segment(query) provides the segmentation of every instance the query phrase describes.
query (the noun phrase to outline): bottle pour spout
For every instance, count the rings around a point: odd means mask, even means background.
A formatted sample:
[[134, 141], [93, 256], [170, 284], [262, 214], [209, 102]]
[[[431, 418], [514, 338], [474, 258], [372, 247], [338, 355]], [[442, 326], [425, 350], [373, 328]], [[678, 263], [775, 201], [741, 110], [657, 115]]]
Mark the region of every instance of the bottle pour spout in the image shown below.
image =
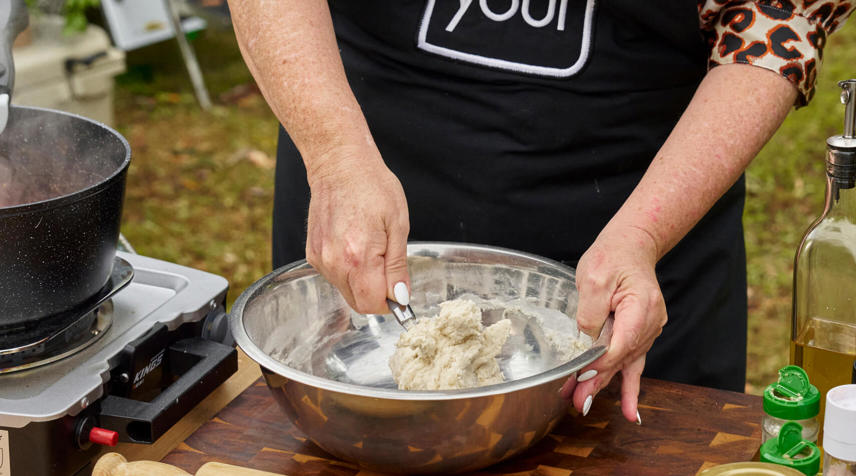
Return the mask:
[[841, 80], [838, 84], [842, 89], [840, 98], [842, 103], [845, 107], [844, 132], [843, 137], [849, 139], [856, 138], [856, 79]]
[[839, 182], [842, 187], [849, 188], [856, 186], [856, 79], [846, 79], [838, 82], [841, 92], [840, 99], [845, 108], [844, 125], [843, 134], [830, 137], [827, 140], [828, 151], [827, 156], [827, 165], [828, 173]]

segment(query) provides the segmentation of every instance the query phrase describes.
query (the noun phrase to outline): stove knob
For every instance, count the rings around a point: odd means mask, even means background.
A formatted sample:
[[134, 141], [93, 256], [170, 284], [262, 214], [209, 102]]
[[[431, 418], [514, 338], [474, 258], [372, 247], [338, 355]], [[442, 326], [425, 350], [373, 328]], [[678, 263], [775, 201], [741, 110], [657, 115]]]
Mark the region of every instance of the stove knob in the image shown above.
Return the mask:
[[92, 415], [79, 415], [75, 425], [74, 440], [78, 448], [85, 450], [89, 449], [93, 443], [108, 446], [116, 446], [119, 436], [117, 432], [96, 426], [98, 422]]
[[98, 427], [92, 427], [88, 436], [90, 442], [107, 446], [116, 446], [119, 436], [118, 432]]

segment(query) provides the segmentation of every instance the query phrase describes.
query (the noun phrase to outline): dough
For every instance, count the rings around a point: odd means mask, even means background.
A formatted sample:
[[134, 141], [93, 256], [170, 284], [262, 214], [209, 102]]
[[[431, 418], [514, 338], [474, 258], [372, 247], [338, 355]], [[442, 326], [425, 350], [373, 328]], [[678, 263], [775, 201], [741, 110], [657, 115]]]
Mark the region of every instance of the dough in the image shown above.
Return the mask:
[[503, 319], [486, 328], [481, 324], [481, 310], [473, 301], [458, 299], [440, 303], [440, 313], [436, 317], [419, 319], [412, 328], [402, 334], [396, 345], [396, 350], [389, 363], [395, 381], [401, 390], [439, 390], [471, 388], [504, 382], [496, 357], [510, 334], [511, 324], [510, 319]]

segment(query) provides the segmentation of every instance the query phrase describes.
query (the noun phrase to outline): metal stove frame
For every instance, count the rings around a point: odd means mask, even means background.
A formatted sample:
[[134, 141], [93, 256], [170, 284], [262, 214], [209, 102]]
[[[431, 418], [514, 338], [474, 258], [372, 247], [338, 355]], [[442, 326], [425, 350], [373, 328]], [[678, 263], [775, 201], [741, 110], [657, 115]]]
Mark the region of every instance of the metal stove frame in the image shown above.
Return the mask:
[[88, 431], [97, 425], [118, 432], [121, 441], [152, 443], [176, 421], [237, 370], [237, 354], [228, 327], [224, 304], [229, 283], [222, 277], [198, 270], [134, 254], [118, 252], [118, 256], [132, 264], [135, 276], [127, 288], [112, 297], [114, 317], [112, 324], [102, 337], [78, 353], [42, 367], [0, 375], [0, 476], [66, 476], [86, 474], [101, 448], [88, 442]]

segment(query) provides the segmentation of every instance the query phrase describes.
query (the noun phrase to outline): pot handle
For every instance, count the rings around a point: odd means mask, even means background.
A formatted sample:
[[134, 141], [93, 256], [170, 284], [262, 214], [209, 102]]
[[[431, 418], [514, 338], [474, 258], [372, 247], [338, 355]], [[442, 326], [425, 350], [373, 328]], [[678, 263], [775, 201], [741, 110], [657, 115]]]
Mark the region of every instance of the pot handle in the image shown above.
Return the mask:
[[203, 338], [196, 337], [177, 341], [168, 347], [170, 365], [173, 369], [189, 367], [180, 377], [149, 402], [111, 395], [102, 400], [100, 410], [100, 425], [118, 432], [120, 441], [136, 443], [153, 443], [175, 423], [229, 377], [237, 371], [237, 352], [235, 348]]

